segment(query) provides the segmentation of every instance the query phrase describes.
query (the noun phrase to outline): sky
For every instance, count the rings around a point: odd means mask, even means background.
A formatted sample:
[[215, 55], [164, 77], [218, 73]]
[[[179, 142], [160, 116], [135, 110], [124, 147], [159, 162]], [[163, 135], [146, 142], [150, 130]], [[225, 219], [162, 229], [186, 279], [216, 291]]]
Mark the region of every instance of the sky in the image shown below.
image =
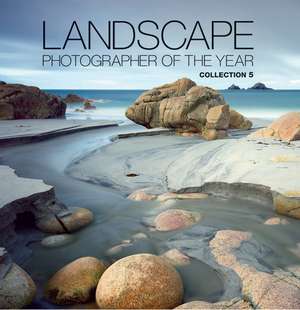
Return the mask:
[[[184, 77], [191, 78], [198, 84], [224, 89], [234, 83], [245, 88], [252, 86], [255, 82], [263, 82], [274, 89], [300, 89], [300, 42], [299, 38], [300, 20], [300, 0], [254, 0], [250, 1], [238, 0], [221, 1], [217, 0], [154, 0], [150, 1], [138, 0], [11, 0], [0, 0], [0, 80], [37, 86], [44, 89], [146, 89]], [[77, 22], [86, 41], [88, 21], [92, 21], [97, 28], [104, 32], [109, 20], [126, 20], [136, 26], [142, 20], [155, 20], [161, 29], [166, 22], [177, 19], [183, 22], [187, 28], [185, 32], [179, 27], [170, 27], [166, 35], [171, 44], [190, 34], [195, 22], [199, 20], [207, 37], [210, 40], [212, 20], [225, 20], [232, 23], [236, 20], [251, 20], [255, 22], [240, 30], [249, 30], [254, 34], [241, 43], [251, 44], [255, 50], [245, 51], [237, 51], [232, 48], [232, 37], [216, 41], [216, 49], [207, 51], [203, 42], [194, 42], [188, 50], [171, 51], [161, 46], [153, 51], [143, 51], [136, 44], [130, 49], [123, 51], [107, 50], [94, 36], [91, 50], [85, 51], [79, 41], [69, 42], [64, 51], [43, 50], [43, 33], [42, 22], [46, 20], [46, 29], [47, 45], [62, 46], [73, 21]], [[208, 54], [216, 55], [233, 54], [235, 58], [239, 54], [252, 54], [254, 58], [254, 67], [236, 68], [237, 71], [254, 71], [254, 78], [239, 79], [235, 78], [199, 78], [199, 71], [209, 71], [213, 72], [228, 71], [228, 69], [215, 66], [209, 68], [189, 67], [183, 62], [173, 67], [165, 67], [161, 65], [157, 67], [68, 67], [70, 68], [42, 66], [42, 54], [49, 54], [100, 54], [123, 54], [156, 54], [159, 58], [166, 54], [193, 54], [197, 55]], [[116, 33], [121, 42], [129, 37], [126, 28]], [[219, 31], [227, 31], [223, 28]]]

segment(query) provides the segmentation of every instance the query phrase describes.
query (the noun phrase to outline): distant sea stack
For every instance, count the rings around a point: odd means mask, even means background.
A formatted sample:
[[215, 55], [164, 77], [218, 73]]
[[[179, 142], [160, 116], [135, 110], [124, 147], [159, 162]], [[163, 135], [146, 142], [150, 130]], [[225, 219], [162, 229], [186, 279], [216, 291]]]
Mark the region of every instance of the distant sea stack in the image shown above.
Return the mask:
[[247, 89], [251, 89], [250, 90], [252, 89], [257, 90], [271, 90], [272, 88], [265, 87], [267, 86], [263, 83], [259, 82], [255, 84], [251, 87]]
[[12, 84], [0, 83], [0, 120], [23, 119], [37, 119], [60, 118], [65, 116], [66, 104], [61, 98], [46, 93], [35, 87], [18, 84]]
[[85, 101], [86, 99], [82, 97], [75, 94], [68, 94], [64, 99], [65, 102], [68, 103], [80, 103]]
[[227, 88], [229, 89], [227, 90], [240, 90], [240, 87], [234, 84], [233, 84]]

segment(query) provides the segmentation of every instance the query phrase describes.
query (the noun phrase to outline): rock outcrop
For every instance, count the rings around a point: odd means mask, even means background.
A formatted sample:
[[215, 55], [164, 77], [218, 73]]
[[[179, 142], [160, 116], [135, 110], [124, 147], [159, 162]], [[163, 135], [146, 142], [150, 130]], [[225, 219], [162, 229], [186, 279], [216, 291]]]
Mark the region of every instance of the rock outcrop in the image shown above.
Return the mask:
[[84, 109], [87, 110], [96, 109], [96, 106], [92, 105], [92, 102], [89, 100], [85, 100], [84, 103]]
[[298, 309], [300, 306], [300, 279], [296, 277], [290, 272], [276, 270], [272, 273], [268, 272], [260, 262], [249, 255], [246, 261], [240, 259], [239, 255], [239, 251], [243, 251], [250, 243], [253, 248], [255, 242], [252, 238], [252, 234], [247, 232], [227, 230], [222, 230], [217, 232], [215, 236], [210, 242], [210, 246], [212, 253], [219, 264], [236, 272], [240, 279], [242, 284], [242, 292], [244, 299], [249, 301], [254, 308], [271, 309]]
[[229, 89], [227, 90], [240, 90], [240, 87], [234, 84], [233, 84], [227, 88]]
[[281, 140], [286, 141], [291, 141], [300, 140], [300, 112], [289, 112], [273, 122], [267, 127], [259, 130], [250, 135], [250, 137], [257, 138], [272, 138]]
[[164, 259], [154, 255], [148, 254], [138, 254], [123, 258], [112, 265], [104, 272], [98, 284], [96, 294], [96, 299], [98, 306], [102, 309], [172, 309], [181, 304], [183, 296], [183, 286], [181, 278], [177, 271], [168, 263]]
[[251, 87], [247, 89], [254, 90], [252, 89], [257, 90], [271, 90], [271, 88], [269, 88], [263, 83], [260, 82], [256, 83]]
[[17, 239], [17, 235], [15, 231], [15, 223], [17, 219], [22, 220], [22, 218], [31, 215], [33, 222], [34, 227], [34, 220], [40, 219], [51, 214], [52, 215], [66, 209], [66, 207], [55, 202], [55, 195], [54, 188], [46, 184], [41, 180], [30, 179], [18, 177], [14, 172], [15, 171], [7, 166], [0, 166], [0, 176], [1, 174], [0, 183], [1, 192], [0, 201], [0, 244], [8, 248], [13, 245]]
[[65, 102], [68, 103], [81, 103], [85, 101], [86, 99], [78, 95], [74, 94], [68, 94], [64, 99]]
[[21, 119], [36, 119], [59, 118], [65, 116], [66, 105], [65, 102], [58, 97], [46, 93], [40, 90], [39, 88], [17, 84], [0, 84], [0, 120]]
[[93, 300], [96, 288], [99, 280], [105, 269], [104, 264], [96, 258], [92, 257], [82, 257], [72, 262], [61, 269], [56, 273], [53, 276], [48, 282], [45, 291], [46, 298], [50, 300], [52, 303], [61, 305], [85, 303]]
[[222, 96], [215, 90], [208, 87], [198, 86], [192, 81], [186, 78], [184, 78], [172, 83], [163, 85], [152, 89], [143, 93], [126, 111], [126, 116], [135, 122], [149, 128], [161, 127], [174, 128], [181, 132], [197, 132], [209, 139], [222, 138], [226, 135], [226, 131], [229, 126], [229, 107]]

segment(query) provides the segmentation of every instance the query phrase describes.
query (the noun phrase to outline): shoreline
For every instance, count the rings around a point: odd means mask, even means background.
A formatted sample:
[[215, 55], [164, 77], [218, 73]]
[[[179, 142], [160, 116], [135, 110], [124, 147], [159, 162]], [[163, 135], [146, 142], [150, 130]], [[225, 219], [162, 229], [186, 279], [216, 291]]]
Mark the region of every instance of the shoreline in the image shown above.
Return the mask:
[[[212, 195], [203, 200], [172, 200], [168, 202], [148, 201], [133, 201], [123, 198], [135, 190], [149, 185], [149, 179], [137, 180], [141, 176], [126, 178], [127, 172], [136, 172], [135, 166], [150, 172], [150, 184], [156, 185], [155, 195], [168, 191], [168, 187], [163, 188], [157, 180], [165, 177], [158, 171], [170, 168], [170, 163], [179, 160], [183, 152], [190, 147], [209, 145], [214, 142], [207, 142], [195, 137], [180, 137], [167, 130], [146, 130], [136, 125], [126, 125], [115, 127], [107, 127], [44, 140], [38, 143], [21, 144], [16, 146], [5, 146], [1, 153], [1, 158], [9, 165], [17, 168], [17, 175], [43, 179], [46, 183], [54, 186], [57, 198], [67, 205], [82, 206], [91, 209], [95, 215], [96, 221], [86, 228], [74, 234], [75, 239], [71, 244], [55, 249], [44, 249], [37, 241], [30, 246], [34, 253], [23, 266], [29, 271], [38, 285], [39, 293], [34, 306], [51, 306], [42, 298], [42, 289], [48, 277], [61, 267], [76, 258], [86, 254], [110, 260], [142, 252], [160, 254], [169, 249], [176, 248], [190, 257], [191, 261], [189, 269], [180, 269], [186, 289], [185, 301], [194, 300], [197, 294], [204, 294], [202, 299], [212, 302], [240, 297], [239, 291], [245, 283], [235, 272], [220, 264], [214, 255], [213, 249], [208, 240], [217, 240], [218, 232], [222, 233], [234, 228], [238, 231], [250, 230], [252, 235], [248, 245], [246, 240], [244, 247], [236, 250], [239, 257], [250, 259], [252, 268], [259, 270], [263, 267], [255, 260], [265, 260], [274, 267], [262, 270], [273, 273], [281, 266], [297, 263], [297, 259], [290, 253], [280, 258], [276, 255], [272, 258], [267, 258], [266, 253], [287, 251], [286, 247], [294, 247], [298, 239], [288, 241], [287, 237], [292, 235], [297, 225], [297, 220], [289, 219], [289, 225], [270, 229], [263, 222], [273, 216], [280, 218], [270, 207], [269, 201], [265, 201], [266, 208], [255, 201], [240, 200], [235, 197], [220, 197]], [[192, 211], [198, 210], [204, 217], [200, 224], [173, 234], [152, 231], [154, 217], [168, 208], [182, 209]], [[137, 182], [137, 187], [114, 190], [109, 182], [88, 182], [76, 179], [70, 172], [70, 166], [82, 170], [80, 166], [81, 160], [86, 165], [91, 156], [95, 156], [95, 164], [90, 166], [94, 173], [99, 167], [108, 171], [99, 173], [108, 176], [115, 176], [115, 180], [124, 185]], [[103, 254], [109, 248], [122, 243], [125, 238], [132, 240], [132, 235], [138, 232], [144, 233], [150, 238], [142, 242], [130, 241], [129, 247], [123, 247], [120, 253], [112, 257]], [[201, 278], [208, 276], [217, 281], [206, 293]], [[232, 131], [233, 137], [222, 141], [226, 143], [231, 141], [244, 139], [242, 131]], [[48, 262], [49, 250], [59, 258], [58, 262]], [[284, 246], [274, 240], [274, 235], [279, 236], [283, 228], [284, 234], [279, 238], [284, 238]], [[101, 235], [102, 245], [95, 241], [91, 241], [96, 232]], [[117, 165], [123, 162], [123, 157], [129, 170], [120, 169]], [[61, 154], [67, 141], [70, 145], [67, 154]], [[215, 292], [218, 285], [223, 285], [223, 293]], [[247, 217], [252, 217], [253, 224], [244, 222]], [[193, 287], [198, 281], [202, 283], [196, 291]], [[112, 161], [114, 165], [106, 163], [103, 157]], [[116, 157], [106, 151], [112, 148]], [[215, 270], [220, 276], [219, 281], [215, 276]], [[36, 171], [31, 169], [36, 166], [40, 168]], [[207, 266], [198, 264], [205, 261]], [[36, 276], [43, 271], [43, 276]], [[133, 157], [130, 152], [138, 154]], [[140, 163], [135, 165], [137, 158]], [[170, 161], [163, 164], [166, 159]], [[277, 275], [274, 281], [278, 281]], [[127, 155], [123, 152], [127, 150]], [[225, 191], [229, 189], [225, 186]]]

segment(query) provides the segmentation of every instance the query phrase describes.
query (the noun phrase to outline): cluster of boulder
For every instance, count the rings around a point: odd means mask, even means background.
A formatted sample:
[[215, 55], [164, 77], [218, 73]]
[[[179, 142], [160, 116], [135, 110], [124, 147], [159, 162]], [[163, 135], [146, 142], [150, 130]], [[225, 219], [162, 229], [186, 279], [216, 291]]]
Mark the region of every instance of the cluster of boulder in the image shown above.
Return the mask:
[[186, 78], [182, 78], [173, 83], [163, 85], [152, 89], [143, 93], [126, 111], [126, 116], [131, 120], [148, 128], [162, 127], [175, 129], [179, 132], [187, 133], [198, 133], [203, 137], [210, 140], [226, 137], [228, 129], [251, 129], [252, 123], [239, 113], [231, 109], [226, 103], [223, 97], [215, 90], [211, 88], [197, 85], [191, 80]]
[[60, 118], [65, 116], [66, 104], [61, 98], [46, 93], [36, 87], [22, 85], [20, 84], [12, 84], [0, 83], [0, 120], [25, 119], [37, 119]]
[[[97, 301], [95, 307], [106, 309], [171, 309], [181, 304], [183, 299], [183, 284], [180, 275], [176, 270], [167, 260], [162, 257], [150, 254], [136, 254], [120, 259], [108, 267], [104, 262], [94, 257], [83, 257], [79, 258], [65, 266], [54, 274], [47, 283], [45, 289], [45, 297], [54, 304], [61, 305], [74, 305]], [[154, 275], [160, 275], [154, 279]]]

